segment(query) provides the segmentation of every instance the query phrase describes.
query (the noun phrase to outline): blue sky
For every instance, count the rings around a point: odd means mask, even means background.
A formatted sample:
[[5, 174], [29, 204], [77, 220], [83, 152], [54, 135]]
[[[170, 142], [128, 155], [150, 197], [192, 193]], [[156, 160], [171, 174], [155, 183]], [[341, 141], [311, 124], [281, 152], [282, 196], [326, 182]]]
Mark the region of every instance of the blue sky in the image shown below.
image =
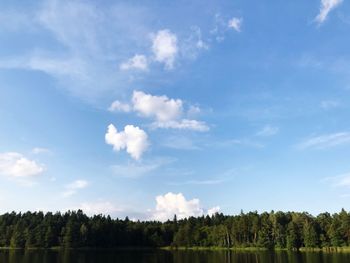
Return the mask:
[[334, 212], [348, 207], [350, 196], [350, 127], [348, 122], [350, 105], [350, 56], [348, 50], [350, 42], [350, 5], [346, 0], [279, 1], [131, 1], [46, 1], [1, 1], [0, 9], [0, 212], [36, 210], [55, 211], [82, 208], [89, 214], [104, 213], [119, 217], [165, 220], [176, 213], [181, 217], [208, 214], [218, 211], [229, 214], [253, 210], [309, 211], [314, 214], [324, 211]]

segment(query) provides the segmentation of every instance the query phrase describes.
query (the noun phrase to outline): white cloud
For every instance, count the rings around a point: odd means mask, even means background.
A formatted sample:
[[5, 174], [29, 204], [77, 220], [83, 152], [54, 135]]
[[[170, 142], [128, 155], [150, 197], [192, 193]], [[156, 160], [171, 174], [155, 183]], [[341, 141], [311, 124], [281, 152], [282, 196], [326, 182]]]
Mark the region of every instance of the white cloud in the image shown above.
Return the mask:
[[159, 30], [152, 38], [153, 43], [152, 44], [152, 51], [155, 57], [155, 60], [159, 62], [164, 63], [166, 68], [168, 69], [172, 69], [174, 65], [174, 62], [178, 52], [177, 36], [167, 29], [162, 29], [164, 30]]
[[321, 2], [320, 13], [316, 16], [315, 20], [320, 24], [324, 22], [326, 19], [330, 11], [331, 11], [338, 6], [344, 1], [342, 0], [321, 0]]
[[62, 194], [63, 197], [69, 197], [77, 193], [78, 190], [83, 189], [87, 187], [89, 183], [85, 180], [77, 180], [65, 186], [66, 190]]
[[131, 58], [127, 61], [121, 64], [120, 67], [121, 70], [129, 70], [133, 69], [145, 71], [148, 70], [148, 64], [146, 56], [137, 54]]
[[233, 18], [228, 21], [228, 27], [233, 29], [238, 32], [241, 32], [241, 27], [243, 20], [242, 18], [233, 17]]
[[157, 121], [161, 122], [165, 122], [173, 120], [178, 118], [182, 115], [183, 111], [183, 102], [179, 99], [170, 99], [166, 96], [153, 96], [149, 94], [145, 94], [144, 92], [140, 91], [134, 91], [132, 99], [134, 110], [143, 116], [148, 117], [154, 117]]
[[186, 200], [182, 193], [175, 194], [170, 192], [164, 195], [160, 195], [156, 197], [156, 210], [153, 215], [154, 220], [165, 221], [171, 219], [176, 215], [178, 219], [186, 218], [192, 216], [199, 216], [203, 215], [204, 211], [200, 206], [200, 202], [199, 199]]
[[258, 131], [256, 135], [258, 136], [267, 137], [275, 135], [279, 132], [279, 128], [277, 127], [272, 126], [268, 125], [267, 125], [264, 127], [259, 131]]
[[132, 125], [127, 125], [124, 127], [124, 131], [118, 132], [116, 128], [113, 124], [108, 125], [108, 130], [105, 135], [105, 139], [106, 143], [112, 145], [115, 151], [119, 151], [125, 149], [130, 154], [133, 159], [139, 160], [144, 152], [146, 151], [149, 145], [148, 138], [147, 134], [141, 129]]
[[120, 102], [120, 101], [117, 100], [113, 102], [110, 106], [108, 110], [111, 112], [130, 112], [131, 110], [131, 106], [129, 104]]
[[106, 215], [110, 215], [116, 212], [119, 212], [123, 210], [117, 207], [112, 203], [108, 201], [99, 201], [95, 202], [84, 202], [77, 208], [83, 210], [84, 212], [85, 213], [91, 216], [101, 214]]
[[156, 120], [152, 125], [152, 127], [157, 128], [164, 128], [185, 129], [199, 131], [208, 131], [209, 127], [204, 122], [200, 121], [183, 118], [184, 113], [183, 106], [183, 101], [179, 99], [171, 99], [166, 96], [155, 96], [145, 93], [141, 91], [134, 91], [132, 99], [133, 109], [142, 116], [152, 118]]
[[175, 194], [175, 193], [170, 192], [164, 195], [160, 195], [156, 197], [156, 208], [153, 214], [151, 219], [161, 221], [165, 221], [169, 219], [173, 219], [174, 215], [179, 219], [187, 218], [192, 216], [196, 217], [211, 213], [215, 211], [218, 211], [219, 207], [216, 207], [208, 210], [207, 212], [201, 207], [199, 199], [186, 200], [186, 199], [182, 193]]
[[340, 133], [335, 133], [318, 136], [312, 137], [304, 141], [297, 145], [299, 149], [307, 149], [311, 148], [318, 149], [323, 149], [333, 147], [350, 143], [350, 133], [348, 132], [338, 132]]
[[221, 210], [219, 206], [216, 206], [214, 207], [210, 209], [209, 208], [207, 214], [210, 216], [216, 215], [215, 214], [220, 212], [220, 210]]
[[0, 174], [6, 176], [18, 178], [22, 178], [35, 176], [40, 174], [44, 171], [44, 167], [36, 162], [32, 160], [25, 158], [22, 154], [14, 152], [8, 152], [4, 153], [0, 153]]

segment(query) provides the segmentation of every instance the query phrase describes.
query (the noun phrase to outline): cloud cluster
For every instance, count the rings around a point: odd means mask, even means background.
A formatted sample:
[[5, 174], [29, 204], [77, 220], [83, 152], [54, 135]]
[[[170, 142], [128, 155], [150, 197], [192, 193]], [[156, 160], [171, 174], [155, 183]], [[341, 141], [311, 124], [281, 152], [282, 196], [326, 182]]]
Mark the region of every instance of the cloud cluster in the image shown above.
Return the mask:
[[77, 180], [65, 186], [66, 189], [67, 190], [63, 192], [62, 196], [65, 197], [69, 197], [77, 193], [78, 190], [83, 189], [87, 187], [89, 183], [85, 180]]
[[152, 216], [152, 219], [160, 221], [165, 221], [173, 218], [175, 214], [178, 219], [188, 218], [192, 216], [196, 217], [201, 216], [204, 214], [211, 214], [218, 212], [220, 209], [219, 207], [211, 208], [205, 213], [205, 210], [201, 207], [199, 199], [186, 200], [186, 199], [182, 193], [175, 194], [175, 193], [170, 192], [164, 195], [160, 195], [156, 197], [156, 208]]
[[323, 23], [326, 19], [329, 13], [330, 12], [335, 8], [340, 5], [343, 1], [344, 0], [321, 0], [321, 5], [319, 14], [316, 16], [315, 21], [319, 23], [319, 24]]
[[[156, 96], [145, 93], [141, 91], [134, 91], [132, 96], [131, 105], [123, 103], [119, 101], [114, 101], [109, 109], [113, 111], [120, 111], [127, 112], [131, 110], [131, 109], [142, 117], [153, 119], [152, 128], [168, 128], [190, 130], [199, 131], [204, 132], [209, 130], [209, 127], [204, 122], [196, 120], [185, 118], [184, 103], [181, 99], [171, 99], [166, 96]], [[196, 109], [196, 112], [200, 111], [198, 107], [190, 107], [191, 115], [194, 108]]]
[[124, 131], [118, 132], [116, 127], [112, 123], [108, 127], [107, 133], [105, 135], [105, 139], [106, 143], [112, 145], [115, 151], [120, 151], [125, 149], [130, 154], [133, 159], [139, 160], [144, 152], [146, 151], [149, 145], [148, 138], [147, 134], [141, 129], [132, 125], [127, 125], [124, 127]]
[[124, 62], [120, 66], [120, 70], [140, 70], [144, 71], [148, 70], [149, 61], [153, 61], [158, 62], [164, 64], [165, 69], [173, 69], [175, 61], [179, 51], [178, 40], [177, 36], [168, 29], [163, 29], [152, 34], [151, 40], [152, 38], [151, 49], [152, 55], [148, 58], [144, 55], [137, 54], [133, 57]]
[[40, 174], [44, 171], [44, 167], [36, 162], [28, 159], [21, 154], [16, 152], [7, 152], [5, 153], [1, 153], [0, 156], [0, 174], [6, 176], [17, 178], [23, 178], [35, 176]]

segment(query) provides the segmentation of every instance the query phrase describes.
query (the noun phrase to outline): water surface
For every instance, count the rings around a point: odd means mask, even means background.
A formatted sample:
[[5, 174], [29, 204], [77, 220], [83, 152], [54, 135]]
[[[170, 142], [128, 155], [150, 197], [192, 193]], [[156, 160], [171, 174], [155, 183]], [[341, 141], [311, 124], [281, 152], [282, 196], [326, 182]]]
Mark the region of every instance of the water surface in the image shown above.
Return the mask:
[[0, 250], [0, 263], [116, 263], [187, 263], [216, 263], [220, 262], [227, 263], [350, 263], [350, 254], [342, 253], [302, 252], [304, 253], [290, 252], [244, 252], [222, 251], [151, 251], [153, 250], [146, 251], [94, 250], [90, 251], [82, 250], [51, 251], [37, 250], [10, 250], [12, 251]]

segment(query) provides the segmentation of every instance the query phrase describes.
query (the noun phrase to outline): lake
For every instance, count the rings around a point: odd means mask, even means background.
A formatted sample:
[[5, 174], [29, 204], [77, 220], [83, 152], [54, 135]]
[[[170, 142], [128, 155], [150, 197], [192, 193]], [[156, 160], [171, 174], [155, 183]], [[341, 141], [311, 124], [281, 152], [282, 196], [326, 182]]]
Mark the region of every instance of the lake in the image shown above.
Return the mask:
[[220, 262], [245, 263], [350, 263], [350, 254], [342, 253], [303, 252], [246, 252], [218, 251], [151, 251], [131, 251], [101, 250], [95, 251], [73, 250], [59, 251], [29, 250], [25, 251], [21, 250], [0, 250], [0, 263], [92, 263], [164, 263], [216, 263]]

